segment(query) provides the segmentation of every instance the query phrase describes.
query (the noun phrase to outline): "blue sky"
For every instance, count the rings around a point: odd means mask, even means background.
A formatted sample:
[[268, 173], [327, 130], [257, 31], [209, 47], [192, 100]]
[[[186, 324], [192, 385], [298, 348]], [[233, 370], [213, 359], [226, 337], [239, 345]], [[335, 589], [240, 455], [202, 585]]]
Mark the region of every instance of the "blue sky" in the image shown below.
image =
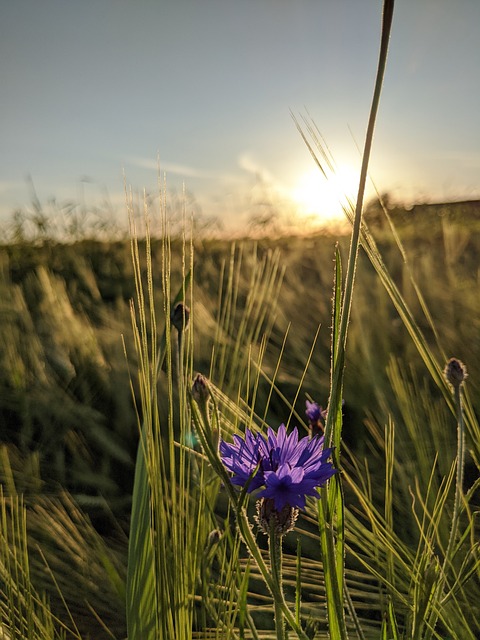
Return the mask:
[[[31, 175], [40, 199], [77, 199], [80, 193], [92, 205], [106, 192], [123, 217], [123, 174], [135, 191], [156, 191], [158, 160], [170, 189], [181, 190], [183, 182], [204, 214], [218, 216], [227, 224], [244, 225], [266, 193], [279, 206], [290, 200], [311, 215], [313, 207], [308, 198], [315, 167], [293, 123], [290, 111], [299, 116], [309, 113], [322, 133], [351, 191], [359, 161], [355, 144], [363, 144], [377, 60], [382, 2], [376, 0], [40, 0], [0, 0], [0, 220], [6, 220], [14, 208], [29, 204], [26, 176]], [[371, 174], [378, 188], [405, 202], [480, 197], [480, 1], [470, 0], [397, 0], [389, 58], [371, 164]], [[319, 187], [318, 215], [329, 217], [332, 204], [323, 185]]]

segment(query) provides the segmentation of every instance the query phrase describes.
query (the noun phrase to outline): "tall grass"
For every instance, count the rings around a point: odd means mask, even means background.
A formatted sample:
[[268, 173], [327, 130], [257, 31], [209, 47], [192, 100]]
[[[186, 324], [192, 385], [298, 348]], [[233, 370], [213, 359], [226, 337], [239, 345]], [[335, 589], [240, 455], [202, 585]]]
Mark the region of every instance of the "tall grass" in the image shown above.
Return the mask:
[[[347, 439], [357, 452], [350, 456], [344, 448], [342, 473], [346, 505], [346, 592], [352, 599], [365, 638], [378, 638], [384, 612], [387, 627], [405, 639], [423, 617], [426, 596], [435, 592], [432, 585], [448, 544], [454, 495], [455, 422], [453, 398], [442, 376], [438, 387], [410, 342], [403, 324], [395, 324], [394, 306], [390, 308], [373, 274], [363, 260], [359, 267], [344, 393], [347, 411], [365, 389], [370, 393], [365, 430], [353, 415], [357, 438], [352, 435], [351, 417], [345, 426]], [[301, 325], [295, 301], [311, 289], [308, 277], [324, 277], [327, 292], [331, 258], [326, 253], [324, 262], [308, 248], [310, 240], [301, 240], [295, 255], [279, 242], [272, 251], [259, 244], [255, 250], [244, 244], [226, 254], [223, 247], [205, 259], [205, 246], [197, 246], [191, 296], [192, 324], [190, 337], [200, 370], [209, 375], [224, 437], [247, 426], [274, 424], [292, 413], [292, 423], [303, 425], [302, 404], [305, 392], [315, 394], [317, 380], [326, 380], [327, 351], [321, 339], [309, 358], [318, 319], [328, 320], [328, 308], [319, 301], [319, 318], [311, 306], [301, 309], [309, 324]], [[197, 633], [238, 636], [241, 628], [269, 628], [270, 602], [255, 564], [248, 563], [221, 491], [205, 545], [195, 589], [194, 623]], [[453, 592], [437, 624], [437, 637], [475, 637], [478, 614], [475, 575], [478, 570], [478, 551], [474, 528], [478, 499], [471, 478], [465, 486], [464, 504], [453, 564], [443, 600], [453, 584]], [[398, 289], [396, 302], [418, 310], [414, 317], [424, 350], [443, 368], [443, 354], [462, 347], [449, 322], [459, 293], [454, 289], [451, 302], [445, 297], [444, 280], [437, 269], [438, 286], [427, 261], [415, 262], [414, 243], [405, 247], [405, 255], [420, 284], [428, 280], [429, 316], [440, 319], [439, 307], [446, 310], [447, 324], [437, 324], [436, 332], [447, 346], [439, 352], [412, 296], [413, 288], [397, 274], [406, 268], [383, 238], [385, 270], [388, 259], [397, 277], [381, 276]], [[296, 536], [302, 540], [300, 612], [307, 629], [318, 628], [317, 638], [325, 634], [325, 591], [314, 508], [311, 504], [299, 523], [284, 556], [284, 582], [288, 600], [293, 606], [292, 591], [297, 581]], [[10, 447], [5, 448], [0, 467], [4, 486], [12, 493], [10, 477], [19, 480], [18, 489], [27, 492], [29, 504], [37, 502], [45, 469], [37, 452], [28, 457]], [[78, 584], [79, 568], [65, 550], [74, 547], [71, 528], [62, 530], [66, 545], [55, 556], [63, 558], [60, 566], [49, 565], [62, 577], [61, 590]], [[467, 417], [466, 446], [470, 469], [478, 457], [477, 422]], [[173, 296], [182, 288], [181, 245], [173, 245]], [[463, 272], [463, 307], [475, 318], [477, 299], [467, 285], [473, 274]], [[77, 622], [85, 616], [73, 590], [68, 602]], [[231, 355], [243, 359], [241, 382], [231, 374]], [[474, 354], [476, 344], [463, 321], [457, 326]], [[122, 606], [114, 597], [101, 606], [103, 620], [108, 609], [121, 612]], [[161, 271], [161, 255], [152, 247], [153, 277]], [[162, 311], [157, 320], [159, 344], [169, 315]], [[95, 582], [102, 585], [103, 564], [92, 558], [89, 564], [97, 569]], [[466, 387], [478, 388], [474, 361]], [[45, 527], [53, 532], [58, 511], [52, 510]], [[304, 381], [296, 406], [295, 374]], [[42, 539], [36, 526], [29, 529], [33, 541]], [[42, 563], [32, 564], [33, 577], [42, 571]], [[155, 309], [163, 308], [161, 294], [155, 296]], [[371, 308], [376, 308], [377, 332], [371, 320]], [[171, 328], [171, 351], [177, 341], [176, 330]], [[216, 274], [219, 293], [210, 296]], [[347, 627], [353, 634], [355, 626], [347, 613]], [[431, 252], [431, 260], [441, 264], [442, 256]], [[159, 388], [163, 389], [167, 371], [162, 370]], [[403, 346], [394, 349], [389, 333]], [[365, 371], [372, 379], [373, 390], [366, 384]], [[289, 331], [286, 319], [290, 313], [294, 321]], [[385, 437], [388, 413], [392, 418]], [[469, 363], [464, 351], [455, 351]], [[299, 267], [287, 263], [295, 258]], [[82, 553], [92, 555], [87, 545]], [[40, 590], [48, 585], [37, 581]], [[464, 413], [468, 414], [468, 393]]]

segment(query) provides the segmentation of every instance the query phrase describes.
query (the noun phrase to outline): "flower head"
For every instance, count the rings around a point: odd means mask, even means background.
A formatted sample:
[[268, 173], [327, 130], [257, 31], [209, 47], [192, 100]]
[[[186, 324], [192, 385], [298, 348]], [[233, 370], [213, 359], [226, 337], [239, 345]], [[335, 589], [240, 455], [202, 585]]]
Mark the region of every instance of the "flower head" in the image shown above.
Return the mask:
[[223, 463], [233, 474], [232, 483], [243, 487], [249, 482], [247, 492], [263, 487], [258, 496], [272, 501], [275, 509], [279, 512], [287, 506], [294, 508], [305, 508], [306, 496], [318, 496], [316, 489], [324, 484], [336, 471], [328, 460], [332, 450], [323, 446], [325, 438], [316, 436], [312, 438], [307, 436], [299, 440], [297, 427], [287, 436], [285, 425], [281, 424], [277, 432], [269, 427], [266, 438], [261, 434], [255, 435], [247, 428], [244, 439], [234, 435], [234, 444], [229, 444], [224, 441], [220, 442], [220, 452]]

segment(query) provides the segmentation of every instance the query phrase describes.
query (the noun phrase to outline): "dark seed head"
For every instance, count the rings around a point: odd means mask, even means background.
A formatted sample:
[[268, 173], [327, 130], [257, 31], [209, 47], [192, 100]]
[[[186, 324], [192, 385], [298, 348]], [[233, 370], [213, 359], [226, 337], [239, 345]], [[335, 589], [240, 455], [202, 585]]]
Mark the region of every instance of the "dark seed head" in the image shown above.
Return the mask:
[[173, 309], [171, 313], [170, 317], [172, 324], [177, 330], [179, 333], [187, 329], [188, 327], [190, 315], [190, 311], [189, 307], [182, 302], [178, 302]]
[[467, 377], [467, 371], [465, 365], [461, 361], [456, 358], [451, 358], [447, 363], [444, 370], [444, 375], [448, 383], [455, 389], [459, 388], [463, 383]]
[[199, 404], [205, 404], [208, 400], [210, 395], [210, 391], [208, 381], [206, 377], [201, 374], [197, 374], [193, 382], [192, 389], [192, 396], [195, 401]]

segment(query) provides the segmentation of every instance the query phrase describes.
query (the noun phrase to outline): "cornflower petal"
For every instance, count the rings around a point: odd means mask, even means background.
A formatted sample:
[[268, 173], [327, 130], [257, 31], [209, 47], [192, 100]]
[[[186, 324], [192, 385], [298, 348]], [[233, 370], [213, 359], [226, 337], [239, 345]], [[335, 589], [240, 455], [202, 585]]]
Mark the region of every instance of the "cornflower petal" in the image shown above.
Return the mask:
[[304, 439], [298, 440], [298, 431], [296, 427], [293, 430], [290, 435], [286, 436], [286, 429], [284, 424], [281, 424], [277, 433], [276, 433], [269, 427], [267, 445], [270, 450], [269, 456], [270, 467], [274, 470], [280, 465], [288, 462], [291, 466], [295, 466], [298, 460], [307, 444], [307, 440]]
[[304, 506], [305, 502], [301, 497], [303, 492], [302, 483], [304, 474], [302, 469], [298, 467], [290, 468], [288, 464], [283, 464], [275, 471], [265, 472], [265, 479], [266, 488], [260, 492], [259, 496], [266, 498], [272, 498], [274, 502], [275, 508], [278, 512], [287, 504], [293, 507]]
[[[233, 473], [232, 483], [243, 487], [249, 480], [252, 474], [256, 469], [261, 459], [259, 453], [259, 440], [251, 431], [247, 429], [245, 435], [245, 440], [238, 435], [234, 435], [234, 444], [229, 444], [222, 440], [220, 443], [219, 449], [223, 464], [227, 469]], [[255, 476], [252, 478], [248, 488], [248, 493], [263, 485], [264, 483], [263, 473], [260, 467]]]

